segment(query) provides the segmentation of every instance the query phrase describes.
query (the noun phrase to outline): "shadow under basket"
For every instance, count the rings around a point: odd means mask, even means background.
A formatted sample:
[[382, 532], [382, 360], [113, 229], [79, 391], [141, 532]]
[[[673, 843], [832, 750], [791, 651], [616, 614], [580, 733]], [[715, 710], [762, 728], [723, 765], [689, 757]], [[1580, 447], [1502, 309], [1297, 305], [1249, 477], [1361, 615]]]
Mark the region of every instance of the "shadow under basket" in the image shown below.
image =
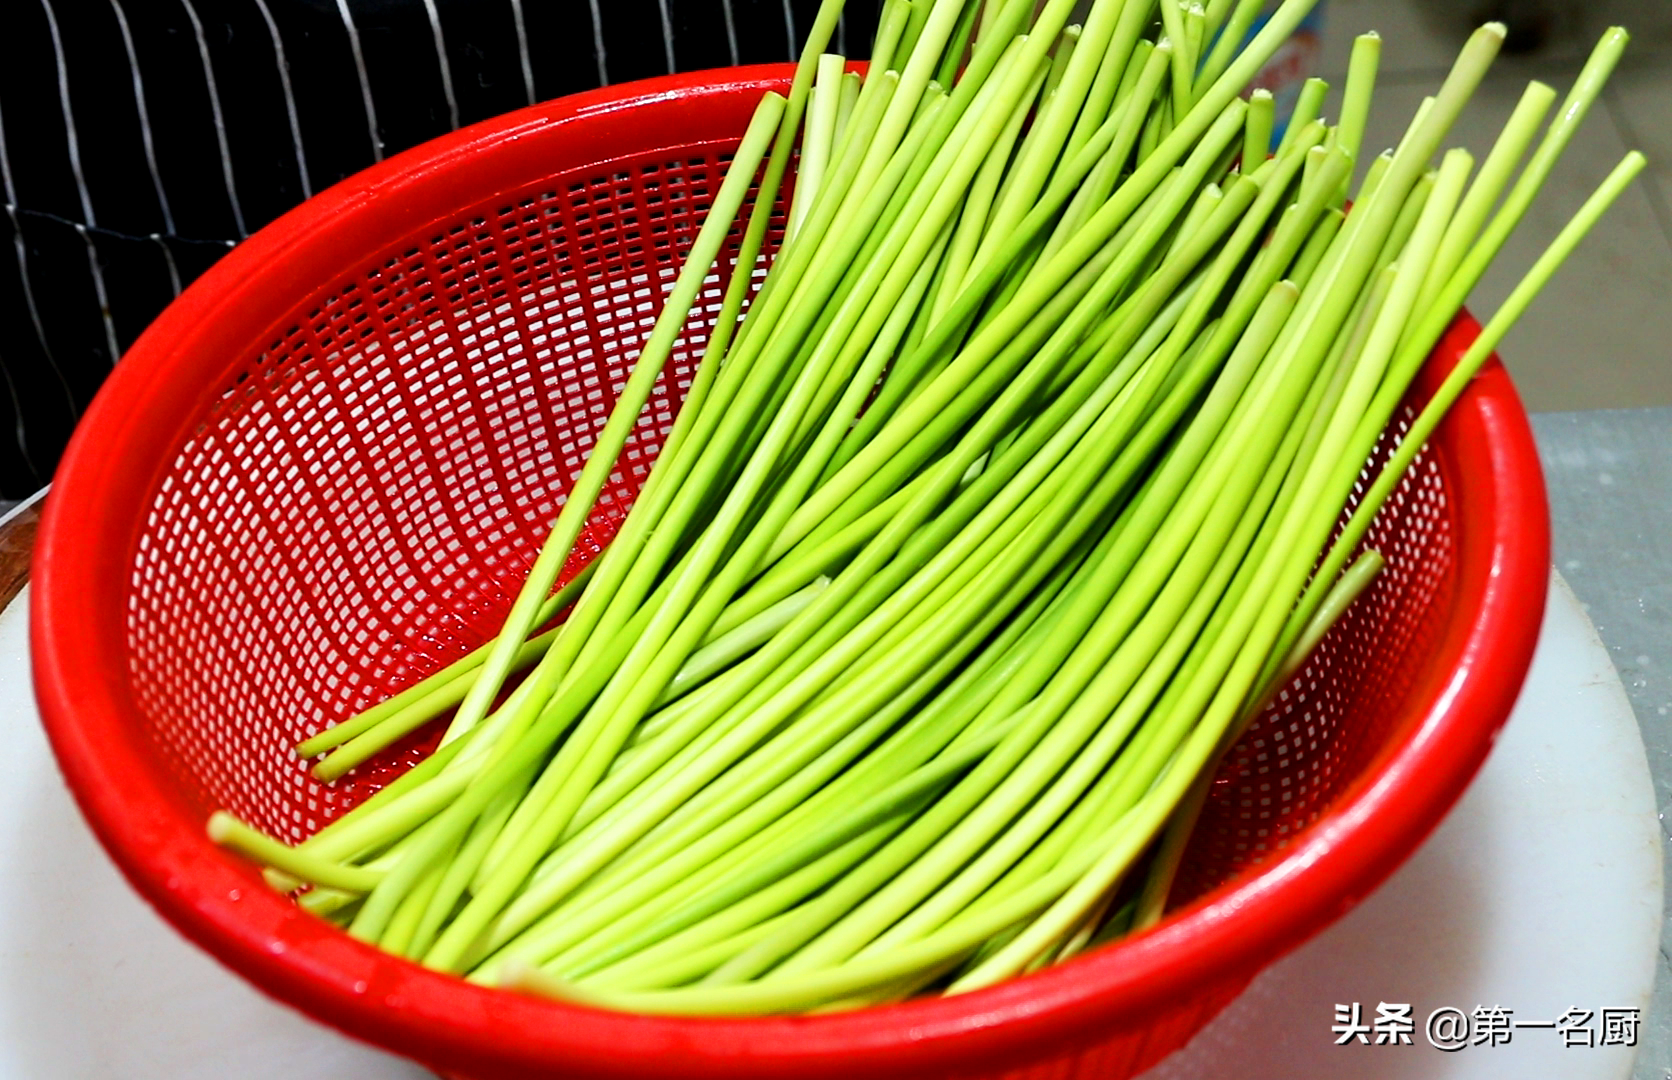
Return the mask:
[[[209, 844], [203, 822], [219, 806], [291, 842], [323, 827], [417, 753], [331, 786], [317, 784], [290, 750], [299, 739], [447, 663], [495, 632], [651, 325], [758, 97], [788, 84], [788, 66], [656, 79], [554, 101], [475, 126], [391, 159], [331, 189], [249, 239], [188, 290], [120, 363], [82, 424], [55, 481], [34, 566], [32, 633], [35, 686], [54, 751], [89, 823], [134, 886], [179, 930], [264, 991], [347, 1033], [460, 1077], [1130, 1077], [1184, 1043], [1264, 967], [1351, 908], [1412, 852], [1465, 789], [1513, 704], [1537, 640], [1548, 568], [1548, 519], [1531, 431], [1506, 374], [1494, 361], [1458, 403], [1370, 533], [1388, 569], [1226, 760], [1185, 862], [1171, 915], [1152, 931], [984, 991], [838, 1014], [737, 1019], [650, 1017], [596, 1011], [469, 985], [365, 947], [266, 888], [254, 866]], [[675, 413], [727, 282], [735, 233], [597, 509], [580, 561], [607, 539], [643, 478]], [[1465, 317], [1436, 351], [1412, 397], [1418, 405], [1477, 332]]]

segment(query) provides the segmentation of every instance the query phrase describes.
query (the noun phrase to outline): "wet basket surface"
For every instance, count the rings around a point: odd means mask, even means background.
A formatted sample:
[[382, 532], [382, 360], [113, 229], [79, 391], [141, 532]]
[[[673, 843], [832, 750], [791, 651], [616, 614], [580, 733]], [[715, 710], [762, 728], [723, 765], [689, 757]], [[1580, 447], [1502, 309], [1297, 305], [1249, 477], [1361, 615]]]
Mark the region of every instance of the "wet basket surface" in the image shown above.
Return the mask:
[[[1390, 561], [1378, 583], [1227, 758], [1183, 869], [1176, 912], [1155, 931], [1040, 974], [967, 996], [821, 1017], [694, 1021], [606, 1014], [483, 990], [382, 955], [297, 910], [201, 835], [205, 815], [220, 805], [290, 840], [313, 833], [424, 752], [421, 741], [333, 786], [316, 783], [289, 751], [297, 740], [447, 663], [493, 634], [650, 328], [759, 94], [787, 84], [787, 67], [658, 79], [536, 106], [418, 148], [338, 186], [259, 233], [185, 294], [125, 358], [83, 424], [57, 477], [36, 561], [32, 628], [37, 696], [65, 776], [97, 834], [136, 887], [183, 932], [270, 993], [356, 1036], [468, 1076], [1131, 1076], [1182, 1043], [1267, 964], [1348, 909], [1406, 857], [1459, 796], [1507, 715], [1531, 657], [1544, 598], [1549, 529], [1526, 415], [1497, 363], [1480, 376], [1392, 500], [1368, 538]], [[570, 569], [608, 542], [669, 428], [732, 269], [729, 246], [635, 432]], [[1475, 333], [1466, 318], [1446, 338], [1412, 397], [1417, 405]]]

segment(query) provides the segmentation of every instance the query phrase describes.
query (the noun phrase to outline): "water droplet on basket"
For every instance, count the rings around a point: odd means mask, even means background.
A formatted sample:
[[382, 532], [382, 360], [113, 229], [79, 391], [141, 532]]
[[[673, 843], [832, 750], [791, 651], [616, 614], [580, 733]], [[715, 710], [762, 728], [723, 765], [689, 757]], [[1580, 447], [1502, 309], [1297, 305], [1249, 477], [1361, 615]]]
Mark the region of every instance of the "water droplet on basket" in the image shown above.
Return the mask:
[[242, 894], [240, 889], [233, 889], [228, 891], [228, 899], [233, 902], [239, 902], [242, 898]]
[[1599, 483], [1605, 486], [1610, 486], [1614, 483], [1614, 479], [1611, 474], [1605, 472], [1598, 475], [1598, 479]]
[[1641, 667], [1646, 667], [1650, 665], [1651, 661], [1647, 655], [1638, 655], [1636, 658], [1637, 665]]

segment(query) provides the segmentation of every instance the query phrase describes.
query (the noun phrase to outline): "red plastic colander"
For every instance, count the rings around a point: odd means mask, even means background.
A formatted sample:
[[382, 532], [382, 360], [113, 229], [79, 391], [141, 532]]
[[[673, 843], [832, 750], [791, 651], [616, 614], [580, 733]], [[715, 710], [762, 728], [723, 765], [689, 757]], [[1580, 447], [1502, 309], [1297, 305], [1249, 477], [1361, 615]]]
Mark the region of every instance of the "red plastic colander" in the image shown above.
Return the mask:
[[[32, 650], [40, 708], [65, 777], [94, 830], [135, 887], [182, 932], [268, 993], [348, 1033], [459, 1076], [508, 1077], [1128, 1077], [1182, 1044], [1262, 968], [1352, 907], [1406, 858], [1465, 789], [1513, 704], [1533, 651], [1546, 590], [1549, 525], [1531, 432], [1505, 372], [1495, 363], [1477, 378], [1384, 511], [1370, 538], [1389, 567], [1304, 671], [1228, 757], [1186, 863], [1176, 910], [1155, 930], [1042, 972], [968, 995], [807, 1018], [693, 1019], [612, 1014], [489, 990], [422, 969], [357, 942], [266, 888], [255, 868], [205, 839], [205, 817], [219, 806], [290, 840], [307, 836], [363, 795], [370, 782], [318, 785], [290, 751], [296, 740], [445, 664], [493, 632], [608, 411], [759, 96], [788, 84], [787, 66], [653, 80], [535, 106], [403, 153], [315, 198], [239, 246], [168, 309], [115, 370], [83, 422], [56, 477], [33, 570]], [[723, 259], [596, 515], [601, 530], [625, 510], [671, 420], [730, 271]], [[1437, 352], [1414, 396], [1419, 402], [1476, 331], [1463, 319]]]

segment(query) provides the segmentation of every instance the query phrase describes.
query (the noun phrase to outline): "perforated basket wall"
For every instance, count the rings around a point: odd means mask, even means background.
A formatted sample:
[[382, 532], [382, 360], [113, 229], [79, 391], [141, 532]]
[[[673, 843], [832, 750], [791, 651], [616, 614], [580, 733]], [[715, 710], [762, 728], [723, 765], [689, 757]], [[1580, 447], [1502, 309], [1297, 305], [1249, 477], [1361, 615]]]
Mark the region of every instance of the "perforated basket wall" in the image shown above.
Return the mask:
[[[495, 633], [647, 338], [731, 156], [729, 143], [637, 154], [494, 194], [425, 233], [359, 259], [244, 360], [163, 477], [138, 546], [128, 617], [136, 694], [183, 784], [207, 808], [221, 805], [263, 828], [299, 841], [380, 785], [386, 772], [422, 753], [422, 742], [334, 786], [315, 782], [291, 750], [296, 741], [455, 660]], [[612, 536], [670, 428], [735, 267], [741, 228], [735, 228], [601, 498], [570, 572]], [[782, 216], [775, 215], [758, 276], [782, 235]]]
[[[137, 551], [128, 615], [136, 695], [183, 785], [206, 810], [219, 806], [293, 841], [308, 836], [429, 748], [422, 736], [334, 785], [319, 784], [290, 750], [301, 739], [464, 655], [496, 631], [655, 320], [730, 155], [712, 144], [635, 155], [494, 195], [440, 226], [358, 262], [243, 362], [163, 477]], [[1228, 758], [1181, 881], [1180, 900], [1194, 898], [1280, 847], [1359, 775], [1399, 719], [1411, 669], [1446, 618], [1451, 539], [1443, 470], [1427, 455], [1393, 498], [1368, 541], [1389, 558], [1383, 576]], [[608, 541], [669, 429], [729, 282], [742, 232], [735, 230], [602, 498], [571, 570]], [[769, 253], [782, 233], [775, 216]]]
[[[1171, 901], [1175, 909], [1201, 897], [1243, 871], [1265, 863], [1326, 812], [1365, 772], [1403, 721], [1414, 681], [1450, 618], [1456, 583], [1453, 560], [1453, 522], [1445, 468], [1434, 451], [1421, 452], [1377, 517], [1360, 547], [1380, 552], [1387, 561], [1382, 572], [1225, 757], [1181, 869]], [[1408, 403], [1377, 447], [1354, 490], [1350, 505], [1355, 507], [1417, 412]]]
[[[274, 223], [187, 291], [114, 373], [68, 452], [47, 511], [35, 573], [32, 649], [43, 716], [67, 780], [105, 846], [139, 889], [182, 930], [265, 989], [348, 1031], [454, 1072], [493, 1076], [1067, 1076], [1120, 1080], [1179, 1046], [1264, 964], [1341, 911], [1403, 859], [1461, 791], [1509, 709], [1536, 637], [1548, 543], [1531, 435], [1502, 370], [1493, 367], [1464, 398], [1370, 535], [1389, 569], [1227, 759], [1183, 870], [1176, 917], [1151, 934], [979, 994], [822, 1017], [719, 1021], [616, 1016], [500, 994], [419, 969], [360, 945], [262, 888], [253, 868], [204, 840], [203, 817], [220, 806], [291, 840], [313, 833], [425, 752], [425, 733], [335, 785], [318, 785], [291, 752], [295, 742], [453, 660], [494, 633], [650, 329], [753, 105], [787, 70], [662, 80], [530, 109], [394, 159]], [[670, 426], [733, 273], [737, 233], [733, 233], [568, 570], [607, 544]], [[1335, 834], [1268, 898], [1247, 871], [1280, 858], [1390, 774], [1383, 805], [1345, 841]]]

